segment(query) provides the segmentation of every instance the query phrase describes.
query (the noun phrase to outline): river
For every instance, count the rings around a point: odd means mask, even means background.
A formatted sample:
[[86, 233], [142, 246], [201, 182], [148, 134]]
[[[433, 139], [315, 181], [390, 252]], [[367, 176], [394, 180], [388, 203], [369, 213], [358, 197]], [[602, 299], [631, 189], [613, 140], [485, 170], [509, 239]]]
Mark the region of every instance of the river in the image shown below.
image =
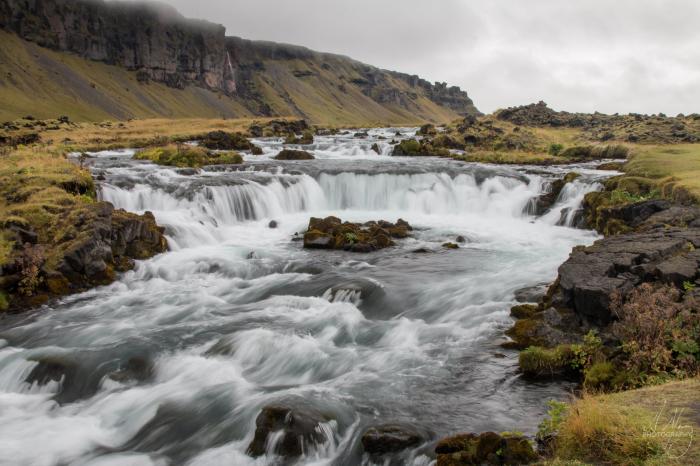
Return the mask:
[[[359, 441], [366, 427], [390, 422], [409, 423], [431, 433], [433, 439], [461, 431], [516, 430], [533, 436], [551, 398], [564, 399], [574, 386], [565, 382], [540, 384], [523, 381], [517, 371], [517, 352], [502, 349], [503, 333], [512, 323], [509, 313], [517, 289], [550, 282], [574, 245], [593, 243], [597, 234], [566, 226], [572, 221], [561, 210], [577, 208], [586, 192], [600, 188], [599, 181], [610, 174], [586, 167], [514, 167], [480, 165], [444, 159], [390, 157], [390, 139], [409, 137], [415, 128], [371, 129], [367, 139], [350, 134], [320, 137], [308, 147], [317, 160], [280, 162], [273, 159], [283, 143], [278, 139], [254, 140], [265, 152], [260, 156], [247, 155], [241, 167], [213, 167], [199, 171], [171, 169], [131, 159], [132, 150], [95, 153], [90, 168], [103, 175], [99, 197], [131, 212], [151, 211], [166, 231], [171, 251], [138, 264], [114, 283], [72, 296], [28, 314], [3, 321], [0, 330], [0, 458], [9, 465], [279, 464], [273, 453], [254, 459], [246, 455], [261, 408], [274, 403], [306, 403], [332, 415], [324, 429], [327, 442], [309, 449], [297, 465], [371, 465]], [[414, 228], [412, 237], [397, 241], [397, 246], [369, 254], [307, 250], [293, 236], [304, 231], [310, 218], [329, 215], [352, 221], [406, 219]], [[551, 180], [575, 169], [583, 176], [566, 187], [552, 212], [538, 219], [526, 213], [528, 204]], [[60, 382], [29, 384], [26, 379], [41, 358], [59, 361], [72, 372]], [[395, 458], [401, 464], [431, 464], [430, 442]], [[463, 237], [459, 250], [445, 250], [441, 244]], [[381, 156], [369, 148], [377, 142]]]

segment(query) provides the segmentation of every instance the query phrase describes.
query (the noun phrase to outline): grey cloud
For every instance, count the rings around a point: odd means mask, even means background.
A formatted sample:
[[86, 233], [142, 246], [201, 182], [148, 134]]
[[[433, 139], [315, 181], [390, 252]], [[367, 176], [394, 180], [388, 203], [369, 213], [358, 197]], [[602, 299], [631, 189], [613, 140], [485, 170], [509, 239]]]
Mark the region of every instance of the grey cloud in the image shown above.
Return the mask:
[[448, 81], [467, 90], [482, 111], [544, 99], [556, 108], [578, 111], [692, 113], [700, 110], [700, 3], [695, 0], [496, 0], [482, 1], [460, 0], [420, 1], [360, 0], [341, 2], [318, 0], [297, 0], [293, 2], [276, 0], [229, 1], [225, 0], [164, 0], [186, 15], [225, 24], [229, 35], [304, 45], [317, 50], [344, 54], [379, 67], [418, 74], [430, 80]]

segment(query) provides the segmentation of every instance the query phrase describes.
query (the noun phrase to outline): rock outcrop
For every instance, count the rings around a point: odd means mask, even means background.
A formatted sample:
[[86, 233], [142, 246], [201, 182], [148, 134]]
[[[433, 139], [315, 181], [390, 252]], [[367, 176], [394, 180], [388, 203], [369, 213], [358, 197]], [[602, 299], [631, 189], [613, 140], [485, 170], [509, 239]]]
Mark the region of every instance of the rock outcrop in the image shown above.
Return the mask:
[[[55, 233], [55, 243], [50, 245], [37, 244], [36, 233], [29, 227], [5, 224], [5, 228], [15, 236], [17, 245], [23, 245], [14, 261], [0, 268], [0, 290], [12, 297], [10, 311], [21, 310], [44, 302], [49, 298], [82, 291], [94, 286], [110, 283], [116, 278], [116, 272], [130, 270], [134, 265], [134, 260], [146, 259], [167, 250], [167, 242], [163, 234], [163, 228], [159, 227], [150, 211], [139, 215], [115, 209], [110, 203], [98, 202], [65, 214], [53, 229]], [[27, 291], [31, 284], [31, 294]]]
[[354, 252], [370, 252], [395, 245], [393, 238], [405, 238], [409, 235], [412, 228], [408, 223], [400, 219], [394, 224], [383, 220], [378, 222], [372, 221], [363, 224], [347, 222], [343, 222], [339, 218], [331, 216], [324, 219], [316, 218], [310, 218], [308, 229], [303, 238], [304, 247], [311, 249], [336, 249]]
[[361, 441], [364, 451], [373, 457], [381, 456], [399, 452], [410, 448], [414, 448], [425, 442], [427, 438], [425, 434], [412, 426], [399, 424], [385, 424], [368, 428], [362, 436]]
[[15, 32], [25, 39], [48, 48], [75, 53], [85, 58], [117, 65], [137, 71], [140, 81], [154, 80], [179, 88], [192, 83], [213, 89], [232, 92], [235, 88], [227, 61], [224, 27], [213, 23], [185, 19], [174, 8], [158, 3], [147, 3], [59, 0], [36, 1], [12, 0], [0, 0], [0, 27]]
[[700, 274], [700, 228], [672, 228], [661, 227], [644, 232], [627, 234], [605, 238], [588, 247], [575, 249], [568, 260], [559, 268], [559, 277], [556, 292], [553, 296], [553, 304], [571, 308], [580, 316], [600, 325], [606, 325], [614, 319], [610, 309], [611, 301], [615, 292], [625, 296], [636, 286], [644, 282], [656, 281], [675, 284], [680, 287], [686, 282], [693, 283]]

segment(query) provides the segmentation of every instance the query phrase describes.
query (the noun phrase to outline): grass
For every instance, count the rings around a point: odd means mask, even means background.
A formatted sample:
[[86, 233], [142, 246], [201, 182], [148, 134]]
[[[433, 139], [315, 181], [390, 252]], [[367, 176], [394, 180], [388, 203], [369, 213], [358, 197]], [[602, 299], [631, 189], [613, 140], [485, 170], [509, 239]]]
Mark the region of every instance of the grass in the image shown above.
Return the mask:
[[681, 200], [700, 200], [700, 144], [681, 144], [673, 145], [636, 146], [633, 158], [625, 165], [625, 171], [631, 175], [653, 179], [657, 182], [664, 196]]
[[698, 464], [700, 457], [700, 378], [687, 380], [606, 395], [586, 395], [572, 402], [558, 427], [558, 435], [554, 451], [554, 458], [545, 464], [574, 464], [578, 461], [584, 464], [642, 465], [647, 466]]
[[129, 147], [144, 147], [178, 141], [190, 140], [204, 133], [219, 130], [230, 132], [245, 132], [252, 123], [264, 123], [271, 118], [215, 119], [192, 118], [180, 119], [158, 119], [132, 120], [123, 122], [80, 123], [72, 125], [62, 125], [59, 130], [42, 132], [42, 139], [52, 145], [62, 146], [71, 151], [92, 151], [114, 149]]

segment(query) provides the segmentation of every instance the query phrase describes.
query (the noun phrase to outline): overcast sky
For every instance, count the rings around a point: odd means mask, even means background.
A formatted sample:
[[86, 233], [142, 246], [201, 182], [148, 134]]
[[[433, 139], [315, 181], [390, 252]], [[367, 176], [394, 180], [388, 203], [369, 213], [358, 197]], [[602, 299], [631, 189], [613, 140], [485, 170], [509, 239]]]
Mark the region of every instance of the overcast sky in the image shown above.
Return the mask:
[[665, 113], [670, 114], [700, 112], [700, 0], [694, 0], [380, 0], [352, 0], [342, 1], [316, 0], [164, 0], [186, 16], [205, 19], [226, 25], [228, 35], [298, 44], [321, 51], [340, 53], [379, 67], [416, 74], [432, 81], [443, 81], [460, 86], [470, 94], [479, 109], [488, 113], [498, 108], [544, 100], [556, 109], [574, 111]]

